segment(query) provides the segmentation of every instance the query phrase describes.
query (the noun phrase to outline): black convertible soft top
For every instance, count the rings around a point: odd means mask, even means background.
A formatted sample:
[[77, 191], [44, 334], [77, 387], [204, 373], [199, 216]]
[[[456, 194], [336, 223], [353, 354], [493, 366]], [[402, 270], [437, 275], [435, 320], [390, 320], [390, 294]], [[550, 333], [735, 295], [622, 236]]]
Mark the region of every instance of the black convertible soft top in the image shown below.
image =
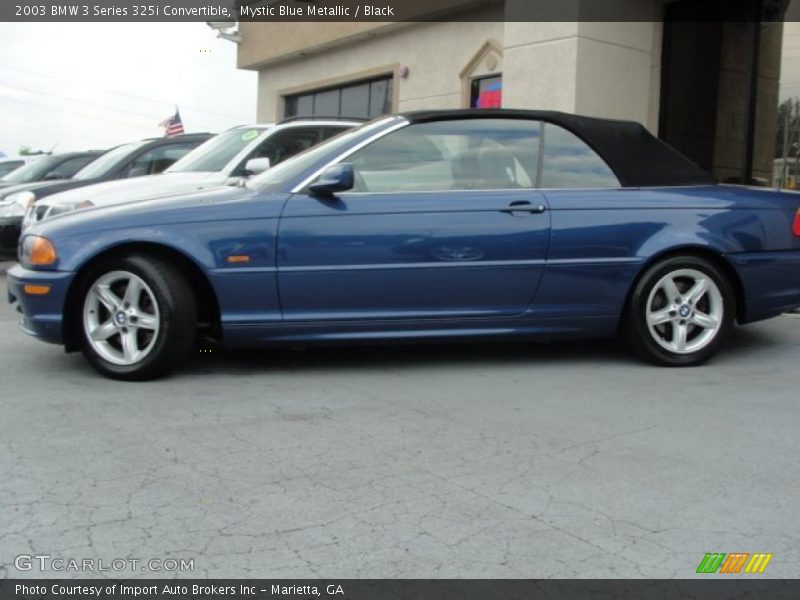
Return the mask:
[[655, 137], [641, 124], [631, 121], [605, 119], [575, 115], [561, 112], [506, 109], [464, 109], [459, 110], [425, 111], [406, 112], [400, 115], [413, 123], [471, 118], [533, 119], [561, 126], [578, 136], [599, 154], [607, 163], [624, 187], [707, 185], [718, 183], [714, 177], [664, 142]]

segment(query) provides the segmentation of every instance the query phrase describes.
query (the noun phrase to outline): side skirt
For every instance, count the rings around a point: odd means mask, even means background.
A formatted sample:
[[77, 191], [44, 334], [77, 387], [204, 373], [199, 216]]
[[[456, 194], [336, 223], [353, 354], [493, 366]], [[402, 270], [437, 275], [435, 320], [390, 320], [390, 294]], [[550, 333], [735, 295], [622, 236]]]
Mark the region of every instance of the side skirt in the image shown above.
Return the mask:
[[224, 347], [235, 348], [262, 346], [317, 345], [338, 345], [437, 341], [442, 342], [494, 340], [525, 338], [538, 340], [596, 338], [612, 337], [616, 332], [619, 318], [617, 314], [597, 317], [543, 318], [522, 317], [497, 319], [402, 321], [342, 322], [294, 322], [288, 323], [223, 325]]

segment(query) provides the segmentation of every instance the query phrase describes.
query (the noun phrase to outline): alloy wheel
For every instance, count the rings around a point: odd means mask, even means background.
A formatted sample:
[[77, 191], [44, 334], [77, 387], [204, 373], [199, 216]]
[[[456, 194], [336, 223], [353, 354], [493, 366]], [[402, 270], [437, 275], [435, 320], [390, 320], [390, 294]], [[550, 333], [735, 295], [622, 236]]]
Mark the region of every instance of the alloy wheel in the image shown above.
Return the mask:
[[670, 352], [678, 354], [689, 354], [701, 350], [710, 344], [722, 328], [725, 310], [722, 293], [713, 279], [708, 274], [695, 269], [686, 268], [673, 271], [663, 276], [651, 290], [646, 304], [645, 315], [648, 331], [657, 344]]
[[141, 361], [149, 355], [156, 343], [160, 329], [160, 318], [158, 304], [151, 288], [142, 278], [131, 272], [118, 270], [104, 274], [93, 283], [85, 297], [83, 312], [83, 325], [86, 339], [96, 353], [112, 364], [123, 366], [133, 365]]

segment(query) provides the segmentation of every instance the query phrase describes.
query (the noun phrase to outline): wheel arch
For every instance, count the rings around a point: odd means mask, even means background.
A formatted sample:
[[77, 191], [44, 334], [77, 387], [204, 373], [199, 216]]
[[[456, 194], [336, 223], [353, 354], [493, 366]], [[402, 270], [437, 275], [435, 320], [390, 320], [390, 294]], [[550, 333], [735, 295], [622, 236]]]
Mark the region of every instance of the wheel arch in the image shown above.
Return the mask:
[[628, 289], [620, 320], [620, 327], [628, 310], [633, 293], [641, 279], [654, 264], [678, 256], [691, 256], [705, 259], [712, 263], [725, 273], [734, 290], [736, 303], [736, 321], [742, 321], [746, 312], [746, 304], [743, 285], [741, 279], [732, 265], [721, 252], [707, 246], [693, 245], [687, 245], [663, 250], [651, 256], [645, 261]]
[[198, 326], [204, 336], [221, 339], [222, 332], [219, 302], [215, 290], [203, 268], [183, 252], [171, 246], [154, 242], [131, 241], [113, 245], [92, 256], [80, 266], [66, 296], [64, 310], [65, 321], [64, 328], [64, 344], [67, 352], [79, 350], [81, 345], [79, 312], [80, 294], [87, 277], [96, 266], [106, 260], [127, 255], [148, 255], [167, 260], [178, 265], [181, 271], [186, 277], [197, 301], [198, 311]]

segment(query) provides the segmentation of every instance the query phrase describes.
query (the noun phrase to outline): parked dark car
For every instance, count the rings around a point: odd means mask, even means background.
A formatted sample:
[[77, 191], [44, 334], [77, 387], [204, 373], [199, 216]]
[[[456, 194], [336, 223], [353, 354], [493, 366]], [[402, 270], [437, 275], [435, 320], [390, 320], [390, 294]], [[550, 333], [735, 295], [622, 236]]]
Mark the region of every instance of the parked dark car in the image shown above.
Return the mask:
[[413, 340], [603, 338], [622, 331], [634, 349], [649, 361], [669, 366], [697, 365], [713, 357], [735, 325], [771, 318], [800, 305], [800, 194], [723, 185], [637, 124], [549, 112], [489, 110], [415, 112], [386, 117], [340, 135], [249, 180], [245, 187], [215, 189], [163, 199], [77, 211], [44, 221], [27, 230], [21, 244], [21, 264], [8, 271], [9, 299], [19, 307], [25, 332], [82, 352], [99, 372], [118, 379], [147, 379], [168, 371], [191, 353], [200, 334], [228, 347]]
[[45, 156], [38, 160], [25, 165], [0, 178], [0, 189], [22, 184], [44, 181], [62, 180], [71, 178], [80, 170], [105, 152], [104, 150], [95, 150], [91, 151], [63, 153]]
[[15, 257], [23, 217], [28, 206], [40, 198], [68, 190], [111, 180], [160, 173], [188, 152], [211, 137], [210, 133], [195, 133], [163, 138], [149, 139], [118, 146], [102, 154], [79, 171], [70, 179], [37, 182], [11, 186], [0, 190], [0, 256]]

